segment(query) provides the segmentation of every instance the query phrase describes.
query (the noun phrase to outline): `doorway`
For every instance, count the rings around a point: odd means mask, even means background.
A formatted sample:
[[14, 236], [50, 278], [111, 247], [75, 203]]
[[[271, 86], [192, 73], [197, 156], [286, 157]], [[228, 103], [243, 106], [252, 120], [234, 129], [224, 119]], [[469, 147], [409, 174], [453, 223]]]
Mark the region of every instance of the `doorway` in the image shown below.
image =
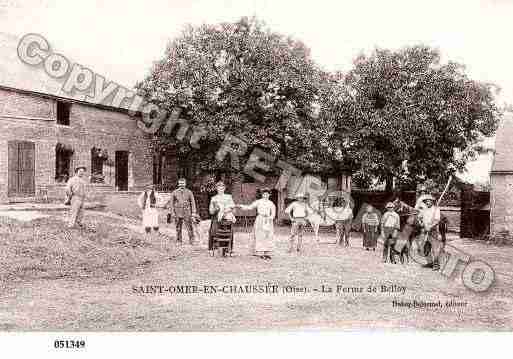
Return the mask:
[[26, 141], [8, 141], [8, 197], [31, 197], [35, 196], [35, 143]]
[[118, 191], [128, 191], [128, 163], [129, 151], [115, 151], [115, 186]]

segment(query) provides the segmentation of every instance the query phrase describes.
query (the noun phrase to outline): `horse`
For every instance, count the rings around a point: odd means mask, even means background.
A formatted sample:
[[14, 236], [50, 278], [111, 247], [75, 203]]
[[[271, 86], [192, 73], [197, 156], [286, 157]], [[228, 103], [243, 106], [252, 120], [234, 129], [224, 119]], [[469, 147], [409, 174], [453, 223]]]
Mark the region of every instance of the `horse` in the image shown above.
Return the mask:
[[[318, 235], [320, 227], [331, 227], [335, 225], [335, 221], [332, 217], [327, 214], [326, 209], [332, 207], [324, 201], [316, 201], [308, 204], [308, 213], [306, 219], [310, 224], [312, 228], [314, 235], [315, 240], [319, 243], [320, 240]], [[337, 233], [337, 238], [339, 238], [339, 233]]]
[[[419, 212], [415, 208], [410, 206], [396, 198], [393, 202], [399, 215], [408, 217], [406, 222], [413, 226], [413, 229], [410, 240], [410, 249], [414, 243], [415, 245], [415, 249], [420, 256], [427, 257], [431, 250], [431, 243], [427, 239], [427, 234], [423, 234], [421, 222], [418, 217]], [[440, 222], [438, 226], [442, 242], [445, 244], [446, 240], [446, 234], [448, 230], [448, 221], [447, 216], [441, 215]]]
[[397, 198], [392, 202], [395, 206], [395, 210], [399, 215], [401, 217], [406, 217], [406, 221], [405, 225], [408, 224], [411, 228], [412, 231], [410, 235], [410, 249], [414, 243], [417, 251], [420, 255], [422, 248], [426, 252], [425, 238], [422, 238], [421, 234], [422, 232], [422, 227], [419, 220], [418, 216], [419, 212], [414, 207], [410, 206], [398, 198]]
[[314, 235], [315, 240], [318, 242], [320, 241], [318, 234], [320, 227], [323, 226], [329, 227], [333, 226], [335, 222], [330, 218], [326, 216], [323, 217], [318, 211], [312, 210], [311, 210], [307, 216], [307, 220], [310, 224], [312, 228]]
[[390, 262], [394, 264], [396, 263], [395, 258], [398, 254], [402, 265], [406, 262], [409, 263], [409, 256], [412, 244], [412, 237], [414, 234], [416, 229], [415, 226], [415, 220], [414, 216], [409, 216], [405, 224], [402, 229], [399, 233], [399, 236], [396, 240], [394, 244], [390, 246], [390, 250], [389, 254], [390, 258]]

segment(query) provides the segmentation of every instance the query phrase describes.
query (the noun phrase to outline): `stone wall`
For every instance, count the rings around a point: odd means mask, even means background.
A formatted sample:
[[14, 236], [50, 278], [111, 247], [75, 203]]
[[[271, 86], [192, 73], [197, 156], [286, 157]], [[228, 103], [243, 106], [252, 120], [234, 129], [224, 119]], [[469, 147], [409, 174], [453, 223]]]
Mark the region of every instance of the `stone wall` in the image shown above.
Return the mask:
[[491, 185], [492, 189], [491, 193], [490, 210], [491, 233], [495, 234], [504, 230], [507, 230], [511, 233], [513, 233], [513, 174], [492, 174], [491, 179]]

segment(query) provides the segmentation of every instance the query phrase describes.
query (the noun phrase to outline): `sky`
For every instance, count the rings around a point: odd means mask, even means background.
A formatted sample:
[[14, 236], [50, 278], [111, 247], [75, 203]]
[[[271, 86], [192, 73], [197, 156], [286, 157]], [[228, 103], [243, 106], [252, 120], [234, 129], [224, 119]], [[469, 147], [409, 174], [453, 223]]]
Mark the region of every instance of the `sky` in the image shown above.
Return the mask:
[[309, 46], [316, 61], [327, 70], [347, 71], [356, 55], [363, 51], [367, 52], [376, 47], [396, 48], [421, 42], [441, 49], [444, 58], [464, 63], [472, 78], [482, 81], [495, 83], [502, 88], [497, 103], [513, 102], [513, 72], [509, 68], [513, 61], [511, 38], [512, 31], [513, 0], [415, 1], [376, 1], [360, 0], [356, 1], [220, 0], [164, 1], [160, 0], [130, 1], [0, 0], [0, 31], [19, 37], [30, 32], [41, 33], [56, 48], [65, 55], [118, 83], [130, 87], [145, 77], [154, 61], [162, 57], [167, 42], [179, 33], [185, 24], [212, 23], [235, 20], [245, 15], [255, 15], [276, 31], [299, 38]]

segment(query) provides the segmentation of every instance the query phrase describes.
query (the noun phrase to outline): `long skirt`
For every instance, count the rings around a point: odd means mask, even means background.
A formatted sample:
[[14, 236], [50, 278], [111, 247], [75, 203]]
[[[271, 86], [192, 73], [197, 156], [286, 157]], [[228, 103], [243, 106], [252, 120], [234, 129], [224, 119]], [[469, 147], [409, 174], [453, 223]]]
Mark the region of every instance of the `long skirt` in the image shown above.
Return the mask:
[[[220, 223], [218, 220], [217, 215], [213, 215], [211, 220], [211, 224], [209, 232], [209, 236], [208, 249], [213, 251], [214, 247], [214, 239], [218, 234]], [[225, 226], [229, 226], [230, 230], [230, 246], [233, 250], [233, 225], [231, 222], [225, 221], [223, 219], [223, 225]]]
[[274, 250], [274, 242], [273, 238], [274, 232], [273, 223], [272, 219], [266, 218], [260, 215], [256, 217], [254, 227], [252, 242], [250, 246], [250, 250], [251, 254], [260, 254], [263, 252], [270, 252]]
[[372, 226], [367, 224], [363, 224], [364, 233], [363, 234], [363, 247], [366, 248], [375, 248], [377, 245], [378, 230], [378, 226]]
[[143, 227], [147, 228], [150, 227], [155, 227], [153, 228], [159, 227], [159, 212], [157, 208], [147, 207], [149, 208], [144, 209], [142, 215], [142, 221]]

